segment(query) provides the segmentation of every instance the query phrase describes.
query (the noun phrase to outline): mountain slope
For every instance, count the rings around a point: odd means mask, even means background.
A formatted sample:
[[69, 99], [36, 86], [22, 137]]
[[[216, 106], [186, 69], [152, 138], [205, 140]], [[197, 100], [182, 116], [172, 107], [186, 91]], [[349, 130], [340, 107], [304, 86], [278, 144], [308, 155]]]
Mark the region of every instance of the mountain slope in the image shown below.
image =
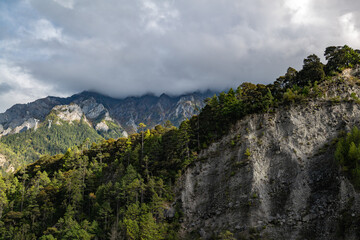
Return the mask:
[[[16, 134], [9, 135], [2, 138], [1, 142], [7, 146], [19, 156], [23, 158], [25, 162], [30, 163], [37, 159], [44, 154], [53, 155], [65, 152], [69, 147], [82, 144], [87, 138], [91, 142], [97, 142], [103, 138], [98, 134], [96, 130], [89, 126], [84, 120], [71, 122], [71, 123], [58, 119], [56, 123], [44, 122], [40, 124], [36, 130], [32, 129]], [[45, 120], [49, 120], [53, 117], [49, 115]], [[50, 120], [54, 122], [56, 120]], [[15, 166], [19, 166], [14, 164], [13, 164]]]

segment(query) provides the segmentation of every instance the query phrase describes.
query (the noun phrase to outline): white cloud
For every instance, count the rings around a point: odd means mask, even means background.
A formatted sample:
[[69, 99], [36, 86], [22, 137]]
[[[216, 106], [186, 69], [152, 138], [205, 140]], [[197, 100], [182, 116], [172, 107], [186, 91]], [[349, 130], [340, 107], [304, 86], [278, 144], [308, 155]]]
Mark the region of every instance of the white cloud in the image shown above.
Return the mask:
[[47, 19], [41, 18], [42, 19], [31, 20], [30, 24], [19, 26], [19, 35], [23, 41], [35, 40], [48, 41], [55, 41], [64, 42], [64, 39], [62, 33], [62, 29], [54, 27], [54, 25], [49, 21]]
[[65, 8], [72, 9], [74, 8], [74, 2], [75, 4], [74, 0], [52, 0], [57, 3], [63, 7]]
[[171, 0], [76, 0], [19, 0], [20, 4], [9, 4], [6, 10], [0, 9], [0, 50], [3, 58], [24, 70], [28, 69], [28, 74], [42, 86], [46, 86], [57, 91], [57, 95], [66, 92], [75, 92], [91, 89], [117, 97], [143, 94], [147, 92], [176, 94], [199, 89], [223, 89], [230, 86], [235, 87], [244, 81], [268, 83], [273, 81], [290, 66], [300, 68], [305, 57], [313, 53], [321, 57], [326, 46], [347, 44], [355, 48], [360, 48], [359, 36], [360, 2], [351, 0], [276, 0], [272, 1], [256, 0], [183, 0], [179, 1]]
[[339, 21], [342, 28], [342, 33], [345, 38], [350, 45], [358, 43], [360, 35], [359, 30], [356, 28], [355, 23], [354, 14], [350, 12], [343, 15], [339, 18]]
[[55, 40], [62, 41], [62, 30], [54, 27], [48, 20], [44, 19], [40, 19], [34, 23], [33, 36], [37, 39], [43, 40], [46, 41]]
[[291, 19], [292, 23], [296, 24], [311, 25], [320, 25], [325, 22], [324, 21], [315, 10], [312, 5], [313, 0], [286, 0], [285, 2], [285, 6], [287, 6], [290, 11], [291, 15]]
[[172, 9], [171, 5], [167, 2], [163, 3], [155, 2], [149, 0], [145, 0], [142, 4], [143, 15], [141, 17], [142, 21], [145, 26], [146, 30], [151, 31], [159, 32], [160, 33], [164, 33], [168, 30], [175, 29], [175, 22], [179, 17], [179, 13], [176, 9]]
[[0, 58], [0, 86], [6, 86], [2, 90], [0, 96], [0, 102], [2, 103], [0, 106], [0, 112], [5, 111], [8, 107], [17, 103], [26, 103], [32, 101], [37, 98], [46, 96], [54, 92], [51, 87], [43, 84], [34, 78], [28, 71], [21, 67], [14, 65], [14, 64]]

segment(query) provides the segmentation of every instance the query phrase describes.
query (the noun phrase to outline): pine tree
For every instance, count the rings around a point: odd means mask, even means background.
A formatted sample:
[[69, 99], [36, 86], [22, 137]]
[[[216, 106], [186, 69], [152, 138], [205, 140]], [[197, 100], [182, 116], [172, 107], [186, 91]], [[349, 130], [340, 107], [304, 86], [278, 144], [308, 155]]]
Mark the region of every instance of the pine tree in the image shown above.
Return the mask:
[[0, 222], [2, 218], [2, 214], [4, 209], [8, 202], [6, 194], [7, 188], [7, 187], [4, 182], [2, 177], [0, 173]]
[[139, 129], [141, 132], [141, 155], [140, 162], [140, 166], [142, 165], [143, 157], [144, 153], [143, 155], [144, 145], [144, 130], [146, 127], [147, 126], [143, 123], [140, 123], [139, 125]]

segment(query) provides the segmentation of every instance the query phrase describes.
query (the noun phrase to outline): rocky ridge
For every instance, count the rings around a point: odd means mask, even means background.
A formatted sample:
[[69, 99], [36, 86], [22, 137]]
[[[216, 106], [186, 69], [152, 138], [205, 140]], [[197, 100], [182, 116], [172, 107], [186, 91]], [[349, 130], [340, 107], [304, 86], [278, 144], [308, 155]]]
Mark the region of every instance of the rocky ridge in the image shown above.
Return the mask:
[[70, 122], [75, 120], [79, 121], [84, 114], [89, 124], [96, 129], [104, 131], [109, 128], [105, 121], [110, 121], [124, 129], [124, 136], [127, 132], [132, 133], [137, 132], [137, 126], [140, 122], [144, 122], [150, 128], [158, 124], [162, 124], [169, 120], [176, 126], [185, 119], [190, 117], [201, 109], [204, 105], [204, 99], [213, 95], [212, 92], [190, 94], [177, 97], [171, 97], [165, 94], [158, 97], [150, 95], [146, 95], [141, 97], [130, 97], [123, 99], [116, 99], [92, 92], [84, 92], [67, 98], [47, 97], [28, 104], [18, 104], [9, 109], [4, 113], [0, 113], [0, 136], [17, 133], [37, 127], [38, 123], [43, 122], [52, 111], [56, 113], [60, 119]]

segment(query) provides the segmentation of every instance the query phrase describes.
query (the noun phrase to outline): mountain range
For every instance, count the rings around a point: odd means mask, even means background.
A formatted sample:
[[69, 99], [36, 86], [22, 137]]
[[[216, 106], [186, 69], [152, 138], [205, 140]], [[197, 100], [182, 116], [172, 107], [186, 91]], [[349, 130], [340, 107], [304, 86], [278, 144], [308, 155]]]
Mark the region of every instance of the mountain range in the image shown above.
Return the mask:
[[87, 139], [93, 142], [103, 139], [124, 137], [137, 132], [139, 123], [144, 123], [149, 129], [169, 121], [176, 127], [184, 120], [199, 112], [204, 105], [204, 100], [214, 95], [212, 91], [196, 92], [179, 96], [171, 96], [164, 94], [158, 97], [153, 95], [146, 95], [139, 97], [129, 97], [122, 99], [112, 98], [95, 92], [85, 91], [67, 98], [54, 97], [50, 96], [27, 104], [16, 104], [5, 112], [0, 114], [0, 153], [3, 160], [0, 160], [0, 167], [4, 171], [12, 171], [23, 163], [16, 161], [5, 161], [13, 155], [27, 163], [33, 161], [44, 154], [55, 154], [62, 153], [74, 145], [79, 145]]
[[[16, 104], [4, 113], [0, 113], [0, 133], [2, 136], [23, 131], [36, 127], [38, 123], [43, 122], [52, 110], [60, 110], [65, 112], [65, 108], [70, 113], [61, 117], [65, 120], [70, 119], [76, 115], [83, 116], [91, 122], [93, 126], [101, 129], [101, 125], [97, 125], [103, 120], [113, 121], [123, 129], [124, 134], [137, 132], [138, 125], [141, 121], [151, 128], [159, 124], [163, 124], [168, 120], [177, 127], [184, 119], [189, 118], [200, 110], [204, 105], [204, 99], [211, 97], [216, 93], [210, 91], [193, 93], [174, 97], [164, 94], [158, 97], [153, 95], [146, 95], [139, 97], [130, 97], [123, 99], [117, 99], [93, 92], [85, 91], [67, 98], [51, 97], [51, 96], [26, 104]], [[70, 109], [68, 105], [73, 105]]]

